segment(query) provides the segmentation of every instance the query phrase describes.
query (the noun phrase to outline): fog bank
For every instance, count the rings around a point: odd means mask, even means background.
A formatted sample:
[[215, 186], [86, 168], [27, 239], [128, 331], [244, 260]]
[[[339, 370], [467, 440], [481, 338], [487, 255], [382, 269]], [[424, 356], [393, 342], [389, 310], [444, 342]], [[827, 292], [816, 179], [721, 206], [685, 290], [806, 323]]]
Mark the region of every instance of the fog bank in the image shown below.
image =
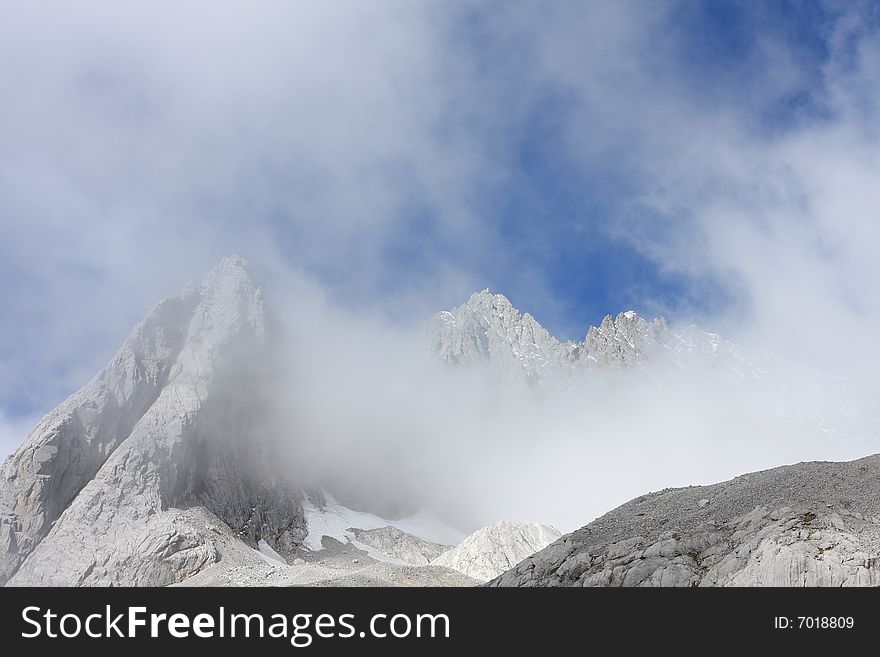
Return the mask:
[[291, 459], [291, 472], [308, 485], [325, 487], [348, 505], [397, 516], [428, 507], [465, 531], [500, 519], [544, 522], [568, 532], [635, 496], [664, 487], [711, 483], [751, 471], [804, 460], [847, 460], [880, 451], [880, 423], [869, 391], [850, 380], [828, 376], [768, 354], [756, 354], [769, 370], [761, 379], [742, 378], [728, 369], [697, 363], [683, 369], [665, 361], [618, 372], [586, 372], [571, 391], [558, 394], [532, 388], [503, 386], [490, 378], [487, 367], [445, 365], [433, 360], [423, 323], [396, 324], [378, 314], [350, 312], [331, 303], [315, 285], [301, 279], [278, 311], [284, 348], [279, 362], [285, 377], [274, 388], [279, 415], [275, 433]]

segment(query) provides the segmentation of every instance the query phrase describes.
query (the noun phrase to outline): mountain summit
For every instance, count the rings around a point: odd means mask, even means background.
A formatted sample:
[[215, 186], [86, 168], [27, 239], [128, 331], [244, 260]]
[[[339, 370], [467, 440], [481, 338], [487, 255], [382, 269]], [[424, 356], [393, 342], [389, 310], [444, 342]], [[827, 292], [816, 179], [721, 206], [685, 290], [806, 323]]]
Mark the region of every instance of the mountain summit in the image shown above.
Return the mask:
[[19, 448], [3, 463], [0, 492], [0, 582], [23, 585], [160, 585], [179, 581], [219, 558], [204, 518], [193, 522], [193, 512], [227, 524], [240, 534], [282, 549], [301, 540], [305, 526], [297, 492], [285, 490], [282, 480], [271, 468], [270, 445], [260, 433], [262, 363], [265, 359], [266, 333], [262, 295], [242, 258], [230, 257], [220, 262], [199, 285], [188, 286], [159, 303], [133, 331], [107, 367], [41, 421]]
[[663, 317], [647, 321], [632, 310], [605, 316], [599, 327], [590, 326], [583, 341], [561, 341], [554, 337], [528, 313], [520, 313], [503, 294], [494, 294], [487, 289], [472, 295], [464, 304], [453, 310], [436, 313], [428, 323], [429, 342], [433, 354], [440, 361], [454, 365], [487, 364], [497, 378], [505, 383], [525, 382], [533, 386], [552, 388], [568, 388], [580, 373], [587, 371], [610, 371], [662, 361], [684, 367], [696, 360], [723, 362], [736, 373], [758, 378], [762, 373], [761, 356], [692, 325], [680, 331], [671, 329]]
[[[785, 471], [798, 476], [762, 475], [712, 487], [649, 495], [564, 538], [547, 526], [495, 523], [465, 539], [426, 508], [402, 518], [378, 515], [370, 508], [371, 486], [355, 476], [358, 488], [347, 491], [350, 507], [313, 488], [319, 481], [295, 481], [312, 465], [298, 448], [298, 433], [311, 431], [323, 442], [323, 415], [314, 427], [278, 410], [291, 392], [277, 381], [281, 330], [267, 321], [262, 292], [242, 258], [224, 258], [199, 284], [186, 286], [152, 308], [101, 372], [44, 418], [0, 468], [0, 584], [88, 586], [294, 584], [416, 584], [467, 585], [503, 574], [495, 583], [525, 585], [644, 583], [702, 585], [800, 582], [877, 584], [876, 562], [877, 503], [854, 505], [860, 477], [872, 474], [876, 459], [845, 467], [806, 466]], [[428, 324], [429, 347], [437, 360], [448, 365], [486, 367], [501, 383], [572, 393], [573, 407], [586, 410], [583, 439], [588, 440], [595, 409], [622, 393], [626, 412], [675, 384], [689, 415], [693, 390], [711, 385], [713, 395], [737, 394], [738, 409], [758, 409], [755, 399], [773, 398], [775, 415], [755, 433], [761, 441], [778, 429], [800, 441], [854, 436], [865, 411], [848, 400], [841, 383], [765, 353], [749, 350], [692, 326], [679, 330], [627, 310], [590, 328], [582, 342], [559, 340], [502, 295], [483, 290], [456, 309], [436, 314]], [[747, 563], [728, 549], [743, 532], [753, 532], [747, 546], [762, 546], [760, 563]], [[792, 577], [784, 573], [790, 556], [818, 549]], [[374, 448], [369, 432], [354, 431], [366, 449]], [[641, 376], [649, 382], [639, 399], [632, 384]], [[624, 439], [614, 424], [600, 438]], [[736, 433], [733, 445], [741, 451], [748, 433]], [[559, 457], [544, 441], [541, 451]], [[765, 530], [777, 538], [764, 545]], [[527, 562], [520, 560], [551, 544]], [[578, 388], [588, 378], [596, 385]]]
[[530, 315], [520, 313], [504, 295], [491, 293], [488, 289], [471, 296], [466, 303], [451, 311], [440, 312], [431, 319], [428, 326], [430, 346], [433, 353], [441, 362], [457, 365], [485, 362], [505, 381], [521, 378], [532, 384], [540, 384], [548, 381], [561, 382], [569, 378], [571, 365], [577, 359], [575, 343], [560, 343]]

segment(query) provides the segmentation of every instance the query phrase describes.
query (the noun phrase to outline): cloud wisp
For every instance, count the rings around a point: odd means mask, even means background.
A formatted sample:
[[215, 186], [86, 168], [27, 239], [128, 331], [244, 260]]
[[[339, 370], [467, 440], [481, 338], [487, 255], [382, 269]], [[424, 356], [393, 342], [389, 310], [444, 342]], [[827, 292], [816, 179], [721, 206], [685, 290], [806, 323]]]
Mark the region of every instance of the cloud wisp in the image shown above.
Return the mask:
[[567, 532], [637, 495], [671, 486], [714, 483], [747, 472], [805, 460], [849, 460], [880, 448], [877, 413], [870, 393], [849, 381], [827, 376], [765, 353], [737, 349], [742, 364], [735, 367], [696, 357], [686, 366], [664, 359], [629, 370], [584, 373], [568, 392], [549, 392], [524, 385], [504, 385], [479, 365], [452, 367], [432, 360], [423, 326], [391, 324], [379, 314], [354, 313], [329, 302], [315, 283], [300, 279], [291, 282], [289, 303], [278, 317], [282, 331], [275, 360], [281, 374], [271, 389], [277, 412], [270, 423], [295, 480], [311, 487], [323, 487], [354, 508], [401, 516], [427, 507], [467, 532], [500, 519], [548, 522]]
[[[496, 288], [567, 337], [583, 338], [588, 322], [629, 307], [702, 326], [752, 346], [766, 348], [871, 390], [879, 362], [873, 342], [880, 325], [878, 109], [880, 102], [878, 27], [868, 4], [820, 2], [810, 16], [773, 14], [772, 7], [745, 7], [719, 18], [717, 3], [646, 2], [544, 3], [295, 2], [166, 4], [93, 1], [47, 11], [9, 2], [0, 29], [0, 358], [0, 430], [5, 437], [76, 389], [104, 364], [146, 308], [185, 280], [195, 280], [223, 255], [238, 251], [254, 262], [280, 315], [299, 312], [312, 323], [291, 322], [303, 371], [284, 386], [309, 439], [290, 436], [318, 462], [331, 453], [342, 471], [351, 438], [361, 427], [385, 462], [411, 460], [413, 482], [429, 481], [466, 524], [494, 516], [527, 516], [568, 526], [646, 488], [686, 483], [800, 458], [850, 457], [869, 447], [837, 449], [787, 435], [767, 445], [760, 436], [780, 429], [765, 405], [732, 389], [716, 396], [677, 379], [661, 393], [647, 381], [629, 382], [642, 414], [631, 418], [624, 399], [605, 391], [577, 410], [493, 401], [480, 381], [450, 383], [421, 360], [420, 326], [432, 312], [458, 304], [475, 289]], [[467, 515], [465, 500], [490, 498], [499, 489], [506, 503]], [[462, 483], [448, 487], [423, 460], [445, 465]], [[543, 514], [552, 495], [571, 507]], [[622, 479], [600, 463], [621, 463]], [[745, 443], [755, 459], [737, 458]]]

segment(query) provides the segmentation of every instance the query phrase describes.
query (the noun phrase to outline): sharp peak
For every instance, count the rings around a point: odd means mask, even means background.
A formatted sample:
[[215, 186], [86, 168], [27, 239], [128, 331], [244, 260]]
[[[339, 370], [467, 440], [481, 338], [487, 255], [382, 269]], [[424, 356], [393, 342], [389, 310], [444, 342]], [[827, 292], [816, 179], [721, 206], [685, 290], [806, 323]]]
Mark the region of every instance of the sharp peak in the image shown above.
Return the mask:
[[493, 293], [488, 287], [478, 292], [475, 292], [470, 296], [468, 301], [479, 300], [500, 300], [508, 305], [513, 306], [511, 302], [504, 294], [498, 293]]
[[238, 255], [233, 254], [222, 258], [208, 273], [202, 280], [202, 285], [207, 286], [215, 286], [232, 281], [237, 281], [254, 283], [251, 267], [246, 259]]
[[471, 294], [471, 297], [486, 297], [505, 296], [500, 293], [496, 293], [492, 292], [490, 288], [487, 287]]
[[222, 258], [212, 270], [213, 271], [243, 271], [246, 273], [250, 273], [250, 266], [248, 261], [244, 258], [236, 254], [232, 254]]
[[638, 313], [635, 310], [630, 309], [620, 312], [615, 315], [608, 313], [603, 319], [603, 321], [608, 320], [616, 323], [622, 320], [645, 319]]
[[649, 319], [641, 315], [637, 311], [630, 309], [620, 312], [615, 315], [609, 313], [603, 318], [603, 322], [608, 321], [615, 323], [625, 320], [641, 320], [649, 323], [658, 322], [665, 323], [666, 319], [662, 316]]
[[[649, 325], [657, 324], [662, 325], [667, 325], [666, 319], [662, 316], [649, 319], [641, 315], [633, 309], [628, 309], [616, 314], [606, 314], [600, 325], [610, 323], [615, 326], [625, 323], [641, 321]], [[520, 312], [514, 304], [502, 293], [494, 292], [488, 287], [480, 291], [472, 293], [464, 306], [469, 307], [476, 303], [483, 303], [500, 302], [501, 304], [514, 310]], [[521, 316], [530, 318], [537, 322], [531, 314], [524, 312]], [[589, 326], [591, 329], [596, 327]]]

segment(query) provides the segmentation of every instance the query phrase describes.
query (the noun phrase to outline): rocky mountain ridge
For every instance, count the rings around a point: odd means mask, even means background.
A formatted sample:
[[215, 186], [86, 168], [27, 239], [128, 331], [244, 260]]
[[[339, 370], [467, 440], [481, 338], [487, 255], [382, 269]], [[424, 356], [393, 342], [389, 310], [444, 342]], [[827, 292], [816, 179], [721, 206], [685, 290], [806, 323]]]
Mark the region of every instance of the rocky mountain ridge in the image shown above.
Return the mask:
[[136, 326], [109, 364], [91, 381], [46, 416], [2, 466], [0, 481], [0, 584], [92, 586], [194, 584], [215, 585], [308, 582], [318, 585], [381, 584], [472, 584], [476, 581], [451, 569], [428, 564], [462, 537], [427, 512], [394, 521], [343, 507], [328, 494], [305, 491], [284, 472], [286, 458], [279, 458], [266, 418], [272, 415], [266, 379], [273, 351], [272, 328], [267, 323], [262, 294], [243, 258], [225, 258], [198, 285], [190, 285], [162, 301]]
[[[166, 585], [171, 584], [468, 585], [494, 578], [493, 585], [862, 585], [879, 583], [880, 495], [875, 485], [880, 456], [848, 464], [804, 464], [748, 475], [714, 486], [662, 491], [639, 498], [565, 537], [545, 526], [498, 522], [465, 538], [426, 512], [393, 521], [347, 507], [290, 479], [267, 419], [271, 414], [266, 375], [271, 369], [274, 333], [268, 324], [261, 291], [242, 258], [227, 257], [202, 280], [164, 299], [139, 323], [105, 369], [45, 417], [0, 468], [0, 585]], [[649, 322], [630, 311], [607, 317], [580, 342], [560, 342], [529, 315], [518, 312], [506, 298], [484, 290], [453, 311], [437, 314], [428, 325], [430, 348], [440, 363], [485, 366], [502, 382], [534, 388], [573, 390], [583, 376], [613, 376], [618, 372], [646, 372], [654, 367], [716, 367], [747, 383], [769, 379], [789, 365], [692, 327], [673, 330], [661, 319]], [[823, 381], [806, 405], [825, 422], [828, 407], [843, 407]], [[812, 421], [799, 397], [794, 416]]]
[[638, 497], [560, 539], [489, 583], [496, 586], [878, 586], [880, 577], [880, 454], [847, 463], [808, 462], [747, 474], [719, 484], [665, 490]]
[[560, 532], [554, 528], [536, 523], [517, 523], [501, 521], [477, 530], [458, 545], [447, 550], [432, 560], [431, 565], [448, 567], [476, 580], [485, 582], [496, 577], [534, 553], [542, 549], [560, 537]]
[[0, 582], [22, 585], [153, 585], [177, 582], [219, 558], [209, 531], [182, 520], [181, 509], [199, 505], [251, 541], [263, 539], [281, 551], [297, 546], [306, 531], [298, 492], [288, 487], [281, 473], [273, 471], [270, 442], [261, 433], [260, 417], [264, 410], [260, 380], [267, 338], [262, 296], [242, 258], [226, 258], [197, 286], [189, 286], [157, 305], [134, 330], [109, 365], [88, 384], [45, 417], [3, 465], [0, 480]]
[[503, 294], [494, 294], [487, 289], [473, 295], [460, 307], [435, 314], [428, 323], [427, 331], [431, 351], [439, 361], [453, 365], [486, 364], [503, 384], [523, 382], [533, 386], [552, 388], [570, 387], [580, 374], [591, 371], [610, 371], [664, 361], [683, 367], [696, 362], [717, 362], [743, 377], [756, 378], [763, 374], [768, 356], [747, 349], [691, 325], [682, 329], [672, 329], [662, 317], [647, 321], [631, 310], [605, 316], [599, 326], [590, 326], [583, 341], [561, 341], [554, 337], [528, 313], [521, 313]]

